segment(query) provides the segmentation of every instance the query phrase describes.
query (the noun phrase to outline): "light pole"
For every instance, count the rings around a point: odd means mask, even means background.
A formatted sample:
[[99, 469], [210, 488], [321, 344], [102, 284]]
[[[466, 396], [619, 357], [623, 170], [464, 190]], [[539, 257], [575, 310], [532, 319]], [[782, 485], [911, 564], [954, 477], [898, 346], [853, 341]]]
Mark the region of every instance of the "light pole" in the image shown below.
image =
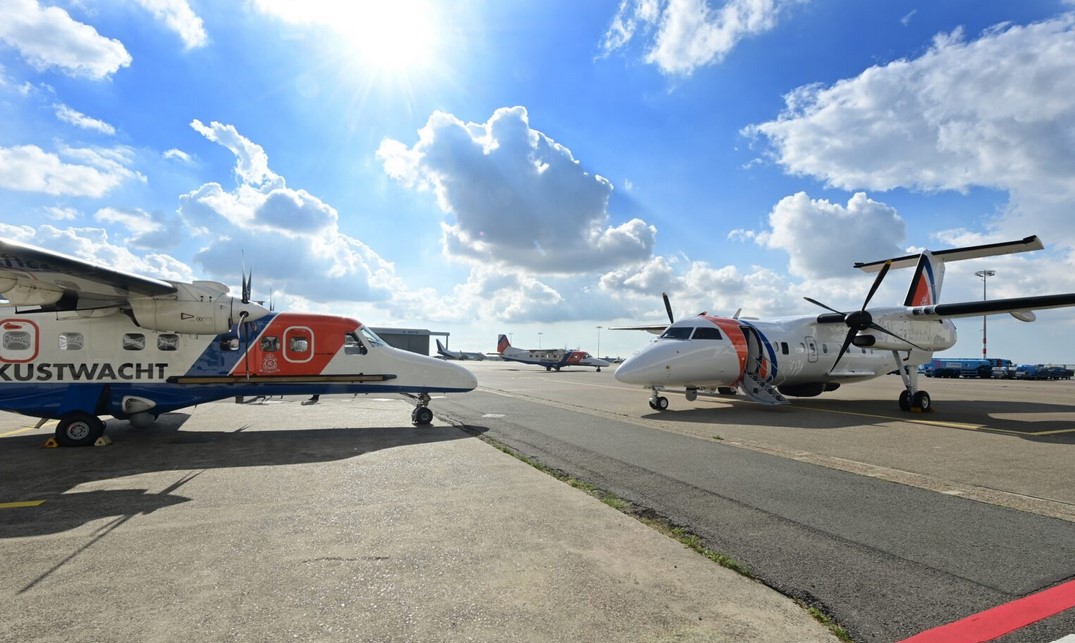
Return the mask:
[[543, 334], [544, 333], [540, 331], [538, 332], [539, 338], [539, 351], [541, 348], [541, 339]]
[[601, 329], [604, 328], [600, 325], [596, 326], [597, 332], [597, 350], [596, 357], [600, 359], [601, 355], [600, 350], [600, 345]]
[[[987, 301], [987, 291], [986, 289], [988, 277], [994, 276], [997, 272], [994, 270], [982, 270], [975, 272], [975, 275], [981, 278], [983, 282], [983, 301]], [[987, 356], [987, 316], [983, 314], [983, 326], [982, 330], [983, 340], [982, 355], [984, 360]]]

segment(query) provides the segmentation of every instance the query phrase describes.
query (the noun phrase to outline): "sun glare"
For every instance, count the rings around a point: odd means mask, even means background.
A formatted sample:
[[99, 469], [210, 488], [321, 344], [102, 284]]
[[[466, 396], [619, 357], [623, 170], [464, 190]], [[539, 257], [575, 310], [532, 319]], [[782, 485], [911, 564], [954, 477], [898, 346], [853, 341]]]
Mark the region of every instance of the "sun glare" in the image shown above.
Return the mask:
[[338, 16], [340, 22], [336, 26], [359, 65], [384, 73], [410, 73], [424, 70], [434, 63], [437, 43], [434, 12], [430, 3], [423, 0], [377, 0], [368, 2], [341, 3]]

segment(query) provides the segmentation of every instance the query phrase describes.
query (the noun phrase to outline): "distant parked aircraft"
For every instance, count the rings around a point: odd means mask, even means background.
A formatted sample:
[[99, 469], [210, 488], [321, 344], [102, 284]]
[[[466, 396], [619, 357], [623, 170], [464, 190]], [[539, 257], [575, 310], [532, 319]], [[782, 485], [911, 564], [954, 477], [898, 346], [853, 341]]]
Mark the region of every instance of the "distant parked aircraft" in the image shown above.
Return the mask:
[[464, 360], [475, 360], [480, 361], [485, 359], [485, 354], [478, 352], [452, 351], [447, 349], [438, 338], [436, 341], [438, 354], [447, 359]]
[[581, 351], [569, 351], [562, 349], [536, 349], [530, 350], [511, 347], [507, 335], [499, 334], [497, 350], [503, 360], [539, 365], [545, 367], [547, 371], [554, 370], [558, 371], [564, 366], [586, 366], [595, 367], [597, 372], [600, 372], [602, 367], [610, 366], [609, 362], [592, 356], [588, 353]]

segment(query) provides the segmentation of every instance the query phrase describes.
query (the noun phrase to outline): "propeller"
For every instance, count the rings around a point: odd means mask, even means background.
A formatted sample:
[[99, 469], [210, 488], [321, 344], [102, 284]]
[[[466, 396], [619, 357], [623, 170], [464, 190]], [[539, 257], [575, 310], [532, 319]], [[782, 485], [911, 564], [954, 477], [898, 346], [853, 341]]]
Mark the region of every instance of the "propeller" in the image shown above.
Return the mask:
[[662, 292], [662, 297], [670, 325], [675, 322], [669, 297], [667, 293]]
[[809, 297], [804, 297], [805, 300], [840, 316], [839, 320], [833, 319], [824, 321], [841, 321], [847, 325], [849, 330], [831, 370], [833, 370], [842, 358], [858, 333], [862, 331], [873, 330], [889, 335], [921, 350], [925, 349], [886, 329], [874, 322], [872, 316], [866, 309], [870, 301], [875, 294], [892, 264], [891, 260], [884, 263], [873, 283], [860, 309], [856, 311], [846, 313], [833, 308]]

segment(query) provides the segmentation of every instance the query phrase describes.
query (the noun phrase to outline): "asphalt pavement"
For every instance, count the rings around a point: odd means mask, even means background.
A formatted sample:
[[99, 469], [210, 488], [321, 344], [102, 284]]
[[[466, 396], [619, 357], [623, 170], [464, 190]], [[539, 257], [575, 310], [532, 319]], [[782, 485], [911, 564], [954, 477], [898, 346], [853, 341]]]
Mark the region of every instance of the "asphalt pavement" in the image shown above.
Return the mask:
[[75, 449], [42, 449], [52, 425], [33, 429], [31, 419], [0, 413], [0, 641], [458, 641], [829, 641], [834, 637], [793, 600], [706, 559], [660, 533], [438, 419], [431, 428], [409, 426], [410, 407], [399, 399], [322, 396], [320, 404], [304, 406], [297, 397], [240, 404], [221, 402], [162, 416], [156, 425], [141, 431], [115, 419], [108, 422], [109, 446]]

